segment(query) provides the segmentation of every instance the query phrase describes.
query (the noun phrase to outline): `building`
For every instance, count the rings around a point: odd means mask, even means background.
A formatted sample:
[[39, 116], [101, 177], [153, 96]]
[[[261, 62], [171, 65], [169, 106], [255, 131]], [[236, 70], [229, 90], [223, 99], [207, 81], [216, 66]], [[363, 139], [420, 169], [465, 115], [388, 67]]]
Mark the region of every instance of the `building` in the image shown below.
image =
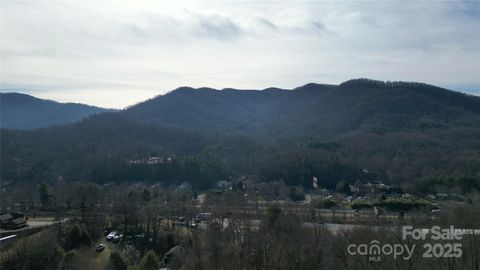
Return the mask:
[[216, 186], [218, 189], [225, 190], [230, 189], [231, 191], [232, 186], [230, 182], [223, 180], [216, 182]]
[[449, 199], [449, 195], [446, 193], [437, 193], [436, 196], [438, 200], [445, 200]]
[[23, 228], [27, 226], [26, 220], [27, 222], [27, 220], [24, 214], [20, 212], [14, 212], [10, 213], [4, 213], [0, 214], [0, 227], [3, 229], [19, 229]]
[[186, 192], [192, 191], [192, 185], [189, 183], [185, 182], [176, 187], [176, 191], [188, 191]]

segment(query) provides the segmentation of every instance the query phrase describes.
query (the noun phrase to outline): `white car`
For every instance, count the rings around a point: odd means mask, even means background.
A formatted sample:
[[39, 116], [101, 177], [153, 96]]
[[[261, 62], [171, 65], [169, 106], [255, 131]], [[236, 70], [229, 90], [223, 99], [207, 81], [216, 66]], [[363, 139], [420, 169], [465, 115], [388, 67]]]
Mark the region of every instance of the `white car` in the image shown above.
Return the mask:
[[113, 231], [109, 233], [106, 238], [107, 241], [113, 241], [113, 240], [116, 236], [118, 233], [117, 231]]
[[123, 234], [117, 233], [117, 235], [113, 238], [113, 242], [117, 243], [121, 240], [123, 239]]

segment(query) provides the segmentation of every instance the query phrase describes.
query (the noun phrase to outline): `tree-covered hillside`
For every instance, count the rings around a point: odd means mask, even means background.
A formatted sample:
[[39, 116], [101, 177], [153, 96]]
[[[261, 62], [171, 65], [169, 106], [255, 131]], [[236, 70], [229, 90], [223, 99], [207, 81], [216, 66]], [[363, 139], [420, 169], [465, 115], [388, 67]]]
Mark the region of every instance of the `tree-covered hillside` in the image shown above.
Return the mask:
[[107, 111], [106, 109], [75, 103], [59, 103], [54, 101], [35, 98], [36, 97], [18, 93], [0, 93], [0, 128], [17, 129], [33, 129], [75, 122], [80, 120], [93, 114], [99, 113]]
[[[312, 177], [317, 176], [324, 187], [334, 188], [339, 181], [352, 182], [359, 180], [378, 180], [415, 190], [427, 190], [434, 186], [457, 187], [465, 192], [480, 187], [480, 98], [420, 83], [384, 82], [365, 80], [352, 80], [337, 86], [310, 84], [291, 90], [273, 89], [244, 91], [229, 89], [222, 90], [181, 88], [121, 111], [94, 115], [77, 123], [31, 131], [1, 130], [1, 180], [30, 181], [47, 181], [61, 177], [68, 180], [107, 182], [135, 181], [162, 182], [166, 184], [189, 182], [198, 188], [209, 188], [217, 181], [247, 175], [252, 176], [261, 181], [282, 181], [291, 185], [302, 185], [308, 188]], [[169, 162], [150, 164], [141, 161], [151, 157], [172, 158]]]
[[480, 98], [459, 93], [426, 84], [401, 82], [384, 82], [360, 79], [345, 82], [338, 86], [314, 84], [310, 84], [291, 90], [284, 90], [271, 88], [261, 91], [254, 90], [246, 91], [231, 89], [218, 90], [203, 88], [198, 89], [188, 88], [180, 88], [164, 95], [133, 106], [122, 113], [144, 123], [179, 127], [189, 129], [200, 129], [209, 132], [216, 132], [234, 134], [266, 135], [270, 137], [300, 135], [335, 134], [359, 130], [378, 132], [405, 131], [444, 128], [450, 125], [475, 125], [475, 121], [480, 115]]

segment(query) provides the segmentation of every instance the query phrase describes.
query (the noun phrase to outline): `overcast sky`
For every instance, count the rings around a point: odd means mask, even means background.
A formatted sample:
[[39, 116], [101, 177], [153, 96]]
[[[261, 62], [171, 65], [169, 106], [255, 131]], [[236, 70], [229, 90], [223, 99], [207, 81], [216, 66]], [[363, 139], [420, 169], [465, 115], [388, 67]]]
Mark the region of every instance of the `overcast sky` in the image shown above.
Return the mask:
[[336, 84], [349, 79], [362, 77], [384, 80], [420, 81], [480, 95], [480, 1], [401, 1], [397, 2], [375, 1], [232, 1], [228, 2], [206, 1], [168, 3], [163, 1], [1, 1], [1, 24], [0, 86], [2, 92], [17, 91], [60, 101], [77, 102], [115, 108], [121, 108], [169, 91], [180, 86], [224, 88], [260, 89], [272, 86], [286, 88], [292, 88], [311, 82]]

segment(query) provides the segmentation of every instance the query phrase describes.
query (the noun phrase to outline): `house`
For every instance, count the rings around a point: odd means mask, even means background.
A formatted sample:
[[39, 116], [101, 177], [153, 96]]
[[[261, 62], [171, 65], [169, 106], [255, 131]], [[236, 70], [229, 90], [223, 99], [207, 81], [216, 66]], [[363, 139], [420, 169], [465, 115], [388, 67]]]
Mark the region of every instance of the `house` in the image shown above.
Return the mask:
[[9, 221], [13, 219], [13, 216], [9, 213], [5, 213], [0, 215], [0, 225], [3, 229], [4, 224], [8, 223]]
[[376, 183], [369, 182], [362, 184], [362, 190], [365, 192], [369, 192], [374, 193], [375, 191], [375, 189]]
[[343, 204], [348, 205], [354, 200], [353, 196], [348, 196], [346, 197], [342, 200], [342, 202]]
[[[355, 186], [350, 187], [351, 192], [354, 193], [358, 192], [371, 193], [386, 192], [391, 190], [392, 189], [391, 186], [383, 183], [379, 183], [374, 181], [370, 181], [363, 183], [358, 189], [354, 187]], [[353, 187], [353, 191], [352, 189]]]
[[107, 182], [109, 183], [104, 183], [103, 186], [105, 187], [109, 187], [117, 185], [113, 182]]
[[391, 189], [391, 186], [383, 183], [378, 183], [376, 186], [377, 190], [382, 191], [387, 191]]
[[27, 226], [26, 221], [27, 220], [23, 217], [19, 217], [12, 220], [7, 224], [6, 223], [6, 228], [13, 229], [19, 229], [23, 228]]
[[447, 200], [449, 197], [450, 196], [446, 193], [437, 193], [436, 196], [439, 200]]
[[223, 180], [216, 182], [216, 186], [217, 188], [222, 190], [231, 189], [232, 186], [230, 182]]
[[192, 185], [186, 182], [183, 183], [176, 188], [176, 191], [191, 191], [192, 189]]
[[350, 184], [349, 183], [350, 192], [352, 193], [356, 193], [360, 192], [360, 189]]
[[26, 222], [27, 220], [24, 214], [20, 212], [14, 212], [10, 213], [4, 213], [0, 214], [0, 227], [3, 229], [18, 229], [23, 228], [27, 226]]

